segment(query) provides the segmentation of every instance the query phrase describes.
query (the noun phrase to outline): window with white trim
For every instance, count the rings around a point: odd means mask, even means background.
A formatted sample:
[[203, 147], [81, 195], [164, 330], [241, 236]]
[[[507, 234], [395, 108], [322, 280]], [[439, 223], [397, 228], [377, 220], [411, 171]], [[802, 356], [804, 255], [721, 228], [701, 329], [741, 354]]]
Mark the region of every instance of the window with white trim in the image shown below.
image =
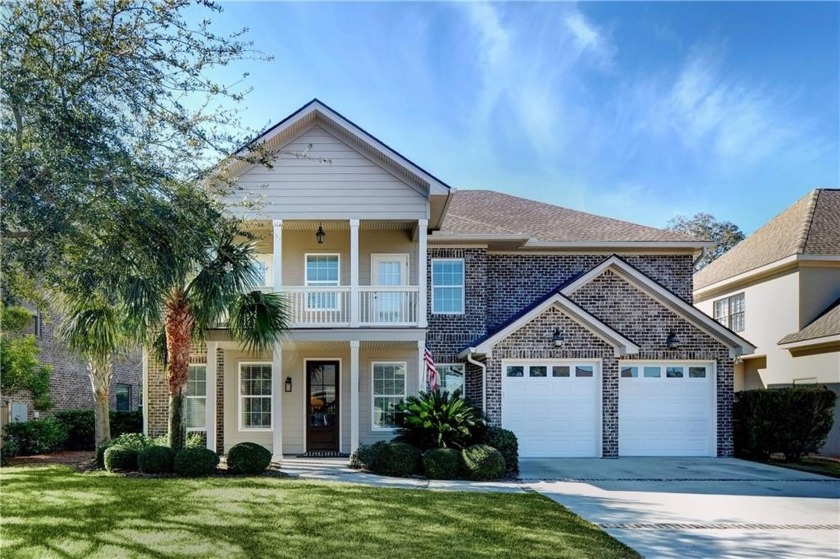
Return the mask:
[[[305, 286], [320, 287], [339, 287], [340, 269], [340, 254], [306, 254], [305, 259]], [[338, 310], [338, 294], [334, 291], [313, 292], [307, 295], [307, 310]]]
[[257, 277], [257, 281], [256, 285], [260, 287], [268, 287], [273, 286], [273, 277], [272, 254], [261, 254], [253, 254], [254, 261], [252, 265], [254, 273]]
[[464, 391], [465, 367], [464, 363], [455, 363], [453, 364], [437, 364], [436, 368], [438, 372], [440, 380], [440, 390], [448, 392], [451, 394], [460, 388], [462, 396]]
[[372, 393], [373, 429], [391, 429], [396, 427], [396, 406], [406, 397], [406, 363], [398, 362], [374, 362], [372, 366]]
[[710, 365], [701, 363], [697, 364], [693, 363], [677, 363], [669, 364], [628, 362], [619, 364], [620, 378], [625, 379], [638, 379], [643, 382], [648, 382], [643, 379], [665, 379], [669, 382], [679, 381], [677, 379], [703, 379], [710, 378], [711, 373]]
[[743, 292], [732, 296], [714, 301], [713, 307], [714, 319], [721, 324], [736, 332], [740, 332], [744, 330], [745, 326], [745, 296]]
[[431, 279], [432, 313], [437, 314], [464, 314], [465, 304], [464, 259], [432, 259], [431, 266]]
[[131, 384], [117, 383], [115, 388], [116, 410], [119, 411], [129, 411], [131, 408]]
[[240, 405], [240, 429], [272, 429], [272, 377], [271, 364], [267, 363], [242, 363], [240, 367], [239, 391]]
[[204, 430], [206, 427], [206, 365], [202, 364], [189, 365], [188, 373], [187, 392], [185, 403], [185, 423], [188, 431], [195, 430]]

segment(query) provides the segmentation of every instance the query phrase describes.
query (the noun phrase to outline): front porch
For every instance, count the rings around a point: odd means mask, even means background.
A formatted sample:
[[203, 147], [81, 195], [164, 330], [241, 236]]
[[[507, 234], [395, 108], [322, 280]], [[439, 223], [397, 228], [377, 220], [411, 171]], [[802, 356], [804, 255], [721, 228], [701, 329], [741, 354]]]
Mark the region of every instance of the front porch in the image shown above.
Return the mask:
[[[360, 444], [391, 439], [394, 434], [394, 405], [425, 386], [424, 347], [425, 332], [421, 331], [348, 331], [297, 332], [276, 346], [273, 351], [260, 354], [242, 351], [236, 342], [218, 339], [222, 333], [211, 336], [205, 347], [193, 354], [187, 406], [188, 430], [206, 434], [207, 447], [222, 454], [239, 442], [251, 441], [268, 448], [278, 461], [283, 455], [300, 456], [308, 451], [326, 455], [350, 455]], [[147, 433], [154, 435], [165, 432], [165, 381], [160, 374], [160, 390], [150, 386]], [[345, 339], [352, 332], [357, 339]], [[157, 375], [149, 375], [150, 384]]]

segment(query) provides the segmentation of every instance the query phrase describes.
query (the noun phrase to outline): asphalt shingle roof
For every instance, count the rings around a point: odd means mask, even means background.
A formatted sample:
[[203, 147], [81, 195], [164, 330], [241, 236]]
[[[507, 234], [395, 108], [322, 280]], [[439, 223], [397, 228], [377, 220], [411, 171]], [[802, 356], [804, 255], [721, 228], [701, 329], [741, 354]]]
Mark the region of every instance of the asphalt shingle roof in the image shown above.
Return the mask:
[[704, 241], [678, 233], [591, 214], [489, 190], [459, 190], [454, 193], [441, 228], [442, 234], [518, 234], [541, 241], [570, 242], [579, 242]]
[[789, 334], [782, 339], [777, 343], [782, 344], [801, 341], [830, 336], [840, 335], [840, 299], [838, 299], [821, 315], [798, 332]]
[[698, 272], [694, 278], [694, 288], [699, 289], [788, 257], [799, 254], [826, 256], [840, 256], [840, 189], [814, 189], [719, 258]]

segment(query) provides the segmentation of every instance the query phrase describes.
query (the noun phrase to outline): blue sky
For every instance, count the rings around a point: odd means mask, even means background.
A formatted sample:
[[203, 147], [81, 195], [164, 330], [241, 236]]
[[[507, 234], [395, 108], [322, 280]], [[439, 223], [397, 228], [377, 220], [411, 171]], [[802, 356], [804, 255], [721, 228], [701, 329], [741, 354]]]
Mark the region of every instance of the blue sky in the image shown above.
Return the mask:
[[255, 47], [275, 58], [227, 69], [223, 77], [245, 69], [251, 74], [246, 83], [255, 89], [241, 107], [244, 124], [260, 130], [317, 97], [455, 188], [489, 188], [586, 211], [660, 227], [675, 215], [706, 211], [752, 231], [814, 187], [840, 187], [840, 3], [610, 3], [574, 3], [224, 3], [224, 13], [214, 18], [218, 32], [248, 26]]

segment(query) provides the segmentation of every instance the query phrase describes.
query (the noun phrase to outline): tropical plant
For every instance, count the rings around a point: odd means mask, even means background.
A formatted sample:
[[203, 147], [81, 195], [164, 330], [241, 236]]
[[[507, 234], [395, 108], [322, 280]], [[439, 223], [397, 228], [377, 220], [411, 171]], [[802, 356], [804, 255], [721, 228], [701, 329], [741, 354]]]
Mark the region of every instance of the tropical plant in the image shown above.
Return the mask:
[[473, 442], [477, 433], [485, 428], [485, 423], [478, 411], [461, 398], [461, 390], [457, 389], [452, 394], [438, 390], [421, 393], [417, 396], [411, 396], [397, 405], [399, 429], [395, 440], [408, 443], [422, 450], [434, 448], [452, 448], [461, 449]]
[[50, 396], [50, 384], [51, 368], [38, 362], [39, 349], [35, 337], [23, 333], [32, 322], [32, 313], [22, 307], [3, 304], [0, 308], [0, 372], [0, 391], [7, 394], [23, 390], [28, 391], [33, 400], [35, 408], [41, 410], [50, 408], [52, 404]]

